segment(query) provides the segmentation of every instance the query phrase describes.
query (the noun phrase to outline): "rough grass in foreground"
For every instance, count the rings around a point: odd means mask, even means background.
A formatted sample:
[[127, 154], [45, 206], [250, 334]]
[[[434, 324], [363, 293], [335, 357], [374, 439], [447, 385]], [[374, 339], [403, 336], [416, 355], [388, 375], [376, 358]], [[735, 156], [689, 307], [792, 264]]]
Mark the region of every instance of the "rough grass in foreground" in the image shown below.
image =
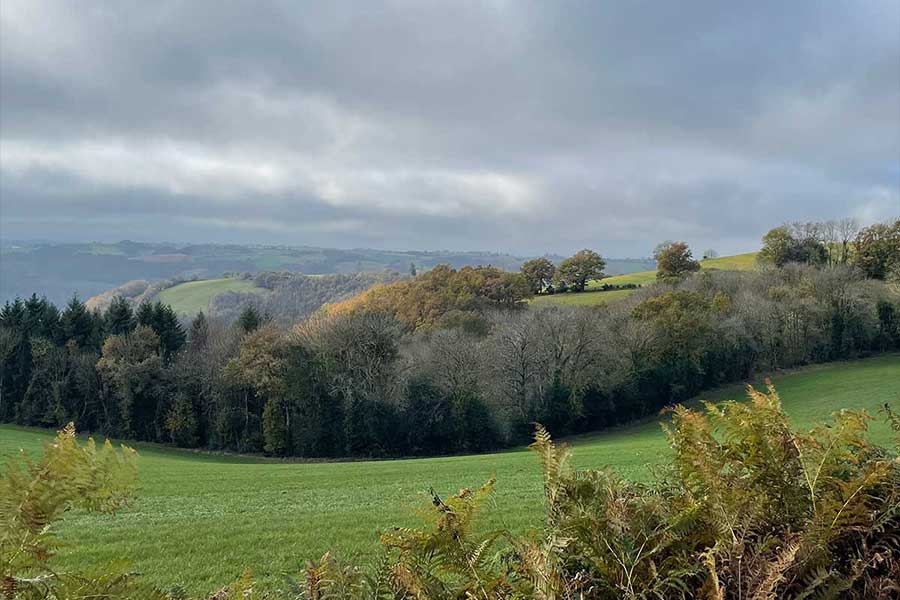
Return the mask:
[[[154, 583], [165, 586], [180, 583], [195, 594], [217, 589], [249, 567], [266, 587], [280, 586], [282, 572], [298, 573], [306, 559], [317, 559], [328, 549], [344, 559], [369, 557], [378, 546], [377, 531], [394, 526], [418, 526], [417, 512], [427, 501], [430, 486], [445, 497], [464, 487], [477, 488], [495, 474], [498, 487], [483, 523], [486, 527], [504, 526], [519, 533], [540, 523], [542, 516], [542, 484], [535, 456], [523, 449], [487, 455], [392, 461], [301, 464], [276, 462], [252, 457], [224, 457], [138, 444], [140, 488], [135, 505], [112, 517], [77, 513], [68, 515], [58, 533], [73, 544], [62, 548], [54, 563], [58, 568], [85, 570], [129, 556], [132, 568]], [[862, 408], [874, 415], [885, 402], [900, 409], [900, 354], [813, 367], [773, 377], [793, 425], [802, 429], [842, 408]], [[615, 431], [573, 439], [579, 468], [612, 466], [625, 477], [648, 480], [653, 467], [670, 456], [658, 423], [651, 421]], [[24, 447], [36, 457], [52, 433], [0, 425], [0, 456], [10, 456]], [[746, 397], [740, 384], [701, 396], [713, 401]], [[890, 438], [888, 428], [878, 419], [873, 424], [869, 439], [882, 444]]]

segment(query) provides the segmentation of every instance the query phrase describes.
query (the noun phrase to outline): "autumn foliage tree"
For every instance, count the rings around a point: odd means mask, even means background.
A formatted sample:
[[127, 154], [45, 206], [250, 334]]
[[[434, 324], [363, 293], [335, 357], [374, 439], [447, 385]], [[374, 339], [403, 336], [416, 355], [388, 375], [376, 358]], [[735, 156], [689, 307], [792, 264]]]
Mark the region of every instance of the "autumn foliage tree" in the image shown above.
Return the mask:
[[547, 258], [542, 257], [526, 261], [521, 266], [521, 271], [527, 282], [533, 294], [540, 294], [546, 290], [551, 286], [556, 270], [556, 266]]
[[878, 279], [893, 279], [900, 280], [900, 219], [890, 222], [878, 223], [859, 231], [855, 239], [855, 248], [854, 263], [870, 277]]
[[269, 453], [281, 455], [288, 449], [288, 433], [290, 425], [290, 413], [285, 410], [285, 383], [284, 379], [285, 361], [285, 339], [275, 325], [270, 323], [247, 333], [242, 341], [239, 355], [231, 360], [226, 366], [226, 378], [230, 379], [235, 386], [243, 390], [245, 403], [262, 407], [262, 433], [264, 441], [264, 449]]
[[101, 513], [113, 513], [125, 506], [134, 495], [137, 485], [136, 453], [125, 445], [117, 452], [108, 441], [98, 448], [92, 438], [82, 445], [76, 439], [74, 426], [70, 423], [58, 433], [53, 442], [45, 445], [43, 456], [35, 459], [28, 457], [8, 461], [0, 475], [0, 596], [10, 599], [129, 598], [164, 599], [163, 594], [143, 586], [124, 573], [105, 573], [86, 575], [75, 573], [60, 573], [49, 562], [60, 543], [55, 534], [55, 526], [68, 510], [77, 509]]
[[693, 258], [692, 253], [688, 245], [683, 242], [670, 242], [657, 248], [654, 255], [657, 265], [656, 277], [658, 281], [674, 282], [700, 270], [700, 263]]
[[327, 306], [325, 312], [331, 315], [358, 311], [379, 312], [393, 316], [412, 330], [434, 328], [445, 315], [456, 311], [472, 313], [481, 313], [491, 310], [506, 310], [518, 308], [532, 293], [526, 278], [521, 273], [509, 273], [493, 267], [464, 267], [458, 270], [446, 265], [440, 265], [413, 279], [386, 285], [376, 285], [369, 290], [347, 301]]

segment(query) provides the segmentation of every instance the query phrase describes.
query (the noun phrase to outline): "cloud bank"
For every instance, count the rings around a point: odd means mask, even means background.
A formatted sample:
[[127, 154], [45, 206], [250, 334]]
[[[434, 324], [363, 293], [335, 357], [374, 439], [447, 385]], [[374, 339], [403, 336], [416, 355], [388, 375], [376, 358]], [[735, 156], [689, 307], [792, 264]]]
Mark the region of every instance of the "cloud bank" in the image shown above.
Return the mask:
[[617, 3], [569, 2], [88, 2], [5, 0], [0, 5], [0, 194], [3, 238], [122, 239], [306, 244], [345, 247], [486, 249], [531, 254], [591, 247], [613, 256], [646, 255], [659, 239], [679, 239], [729, 252], [753, 249], [766, 228], [785, 220], [856, 216], [868, 222], [900, 214], [900, 5], [896, 2]]

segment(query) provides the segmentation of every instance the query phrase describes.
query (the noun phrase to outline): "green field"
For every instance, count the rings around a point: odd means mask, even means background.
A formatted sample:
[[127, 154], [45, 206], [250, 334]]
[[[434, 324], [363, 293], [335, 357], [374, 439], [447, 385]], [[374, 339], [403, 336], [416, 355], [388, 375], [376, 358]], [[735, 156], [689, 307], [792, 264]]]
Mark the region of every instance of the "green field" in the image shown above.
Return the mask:
[[[61, 535], [70, 542], [54, 560], [60, 568], [86, 568], [129, 557], [133, 568], [161, 586], [182, 583], [191, 592], [200, 593], [221, 586], [248, 566], [269, 586], [279, 585], [282, 572], [297, 573], [303, 562], [332, 548], [342, 558], [371, 554], [377, 546], [377, 531], [395, 525], [416, 525], [415, 510], [427, 501], [426, 491], [432, 486], [442, 495], [478, 485], [494, 474], [499, 482], [487, 523], [520, 531], [539, 523], [542, 491], [537, 459], [524, 449], [486, 455], [411, 460], [331, 463], [280, 463], [257, 458], [225, 457], [137, 444], [142, 488], [134, 505], [114, 517], [71, 513], [61, 527]], [[794, 424], [804, 428], [842, 408], [864, 408], [874, 415], [884, 403], [900, 404], [900, 354], [812, 367], [774, 377]], [[650, 467], [665, 459], [669, 451], [656, 421], [650, 421], [627, 428], [574, 439], [577, 465], [584, 467], [614, 466], [621, 474], [647, 480]], [[0, 425], [0, 456], [12, 456], [21, 448], [37, 454], [49, 433]], [[744, 397], [739, 385], [703, 395], [710, 400]], [[872, 425], [871, 438], [880, 443], [889, 439], [889, 429], [879, 420]]]
[[[540, 305], [559, 304], [574, 306], [588, 306], [597, 305], [630, 295], [635, 290], [615, 290], [607, 292], [590, 292], [598, 289], [604, 285], [637, 285], [644, 286], [654, 284], [656, 280], [656, 271], [642, 271], [633, 273], [608, 277], [588, 284], [588, 293], [574, 294], [570, 293], [547, 296], [539, 296], [532, 299], [531, 303]], [[746, 253], [737, 255], [705, 260], [701, 261], [701, 270], [726, 270], [739, 271], [752, 270], [756, 268], [756, 253]]]
[[262, 293], [264, 290], [255, 286], [252, 281], [230, 278], [215, 279], [187, 282], [176, 285], [161, 292], [158, 296], [158, 300], [171, 305], [178, 314], [194, 315], [200, 311], [206, 311], [211, 300], [216, 296], [225, 292], [241, 292]]
[[[704, 260], [700, 262], [702, 270], [720, 270], [741, 271], [752, 270], [756, 268], [756, 252]], [[656, 283], [656, 271], [644, 271], [630, 274], [609, 277], [589, 283], [589, 288], [595, 288], [605, 284], [614, 285], [637, 284], [641, 286]]]
[[530, 304], [540, 306], [554, 304], [570, 306], [596, 306], [606, 302], [626, 297], [632, 294], [634, 290], [627, 289], [626, 290], [594, 291], [588, 291], [581, 293], [570, 293], [538, 296], [534, 297], [530, 300]]
[[701, 268], [705, 270], [721, 270], [742, 271], [753, 270], [757, 268], [757, 252], [753, 252], [711, 259], [701, 261]]

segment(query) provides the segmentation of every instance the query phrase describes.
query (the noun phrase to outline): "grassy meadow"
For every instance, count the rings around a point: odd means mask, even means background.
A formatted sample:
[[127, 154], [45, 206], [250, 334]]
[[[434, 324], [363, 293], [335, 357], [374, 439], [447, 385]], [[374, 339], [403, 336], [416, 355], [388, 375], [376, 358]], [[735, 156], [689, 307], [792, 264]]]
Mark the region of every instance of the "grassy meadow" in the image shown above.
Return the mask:
[[206, 311], [211, 300], [216, 296], [225, 292], [241, 292], [262, 293], [262, 289], [255, 286], [252, 281], [232, 278], [215, 279], [185, 282], [174, 286], [163, 291], [158, 295], [158, 300], [170, 305], [178, 313], [192, 316], [201, 311]]
[[757, 268], [757, 252], [753, 252], [736, 255], [714, 258], [700, 261], [702, 270], [723, 270], [740, 271], [753, 270]]
[[632, 294], [634, 290], [628, 289], [623, 290], [612, 290], [608, 291], [590, 290], [580, 293], [571, 293], [548, 295], [536, 296], [529, 300], [529, 304], [539, 306], [543, 305], [554, 304], [570, 306], [594, 306], [626, 297]]
[[[497, 476], [497, 491], [485, 523], [521, 531], [539, 523], [542, 487], [536, 458], [523, 449], [485, 455], [390, 461], [298, 463], [278, 462], [256, 457], [230, 457], [138, 444], [141, 488], [134, 505], [116, 516], [69, 514], [59, 532], [67, 543], [54, 560], [59, 569], [95, 567], [124, 558], [131, 558], [131, 567], [159, 585], [180, 584], [193, 593], [212, 591], [250, 567], [267, 587], [278, 587], [283, 573], [297, 573], [303, 562], [331, 550], [343, 558], [370, 556], [378, 548], [377, 530], [417, 523], [416, 509], [428, 501], [427, 490], [432, 487], [443, 495], [479, 485], [492, 476]], [[874, 415], [884, 403], [900, 404], [900, 354], [857, 361], [816, 366], [774, 376], [785, 406], [795, 425], [805, 428], [841, 408], [864, 408]], [[653, 467], [665, 459], [669, 452], [657, 422], [653, 420], [625, 428], [573, 439], [578, 466], [597, 468], [610, 465], [625, 476], [647, 480]], [[20, 448], [37, 455], [50, 433], [0, 425], [0, 457], [16, 456]], [[709, 400], [743, 398], [742, 386], [732, 386], [702, 395]], [[878, 419], [871, 428], [871, 438], [879, 443], [889, 440], [888, 428]]]

